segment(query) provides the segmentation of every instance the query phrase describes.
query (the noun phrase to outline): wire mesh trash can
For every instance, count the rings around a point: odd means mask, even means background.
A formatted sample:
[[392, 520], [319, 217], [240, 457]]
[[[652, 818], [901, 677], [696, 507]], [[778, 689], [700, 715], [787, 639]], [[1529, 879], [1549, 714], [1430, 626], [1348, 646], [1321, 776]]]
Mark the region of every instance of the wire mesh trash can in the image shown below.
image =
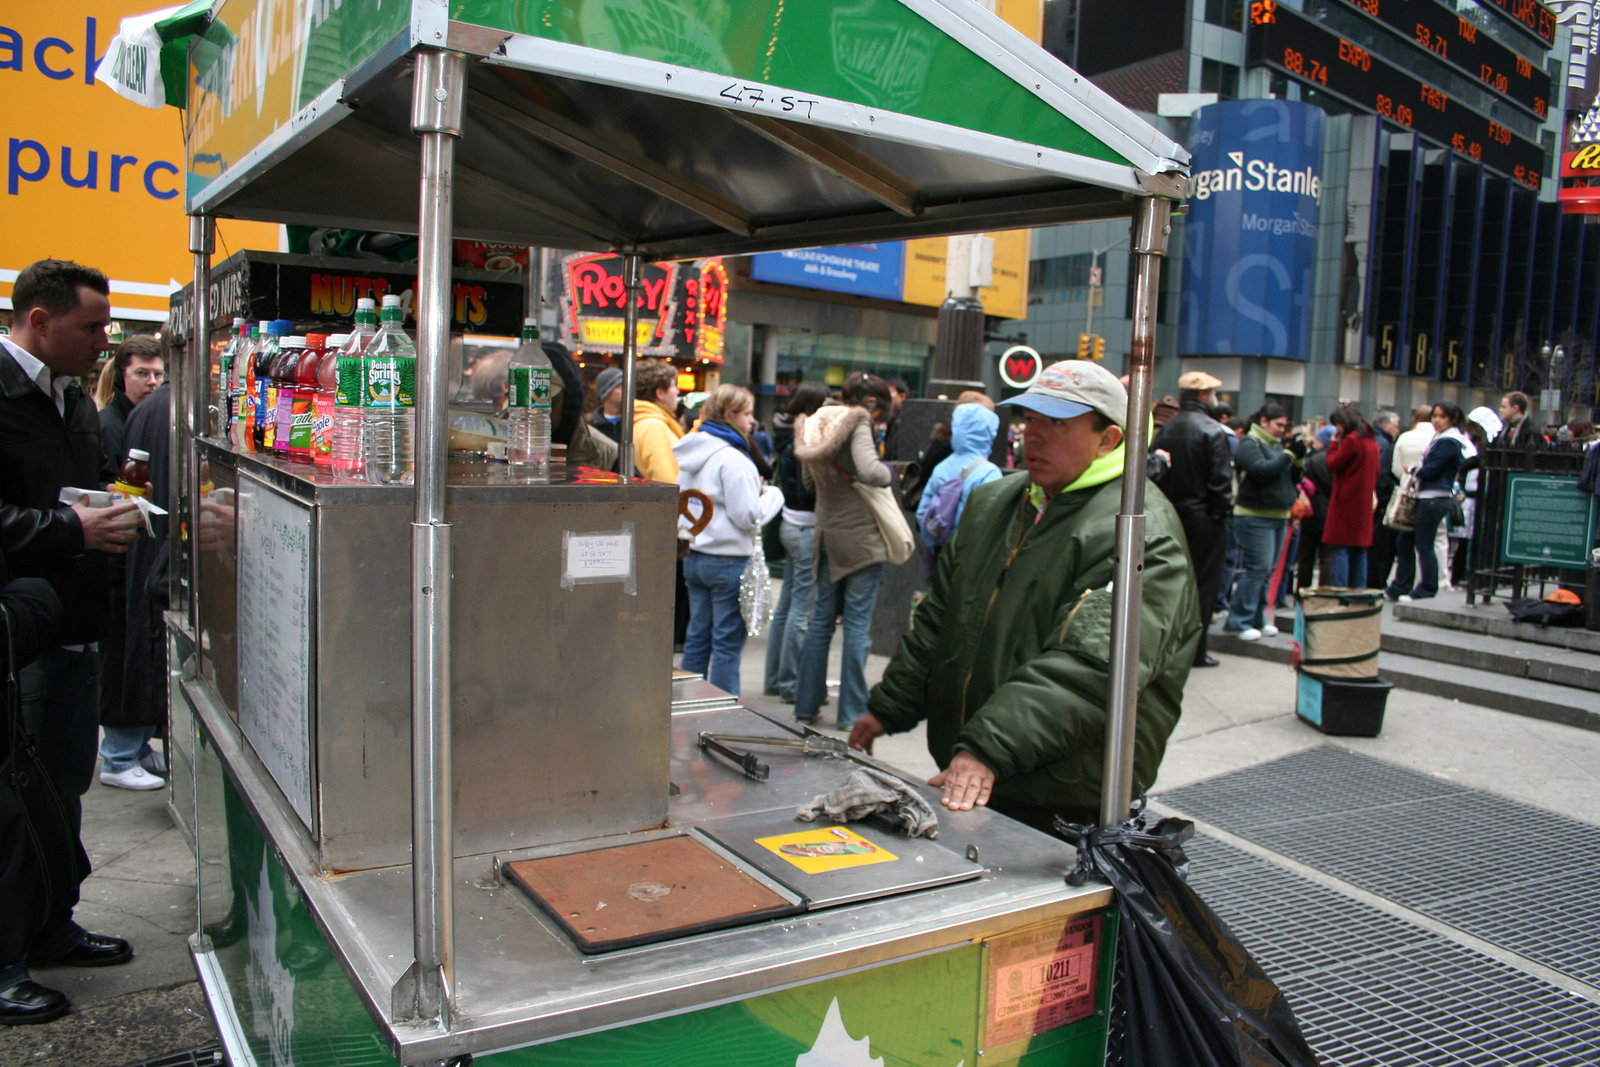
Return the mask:
[[1301, 648], [1300, 667], [1323, 677], [1355, 679], [1377, 679], [1383, 603], [1383, 590], [1319, 587], [1301, 591], [1296, 616], [1296, 638]]

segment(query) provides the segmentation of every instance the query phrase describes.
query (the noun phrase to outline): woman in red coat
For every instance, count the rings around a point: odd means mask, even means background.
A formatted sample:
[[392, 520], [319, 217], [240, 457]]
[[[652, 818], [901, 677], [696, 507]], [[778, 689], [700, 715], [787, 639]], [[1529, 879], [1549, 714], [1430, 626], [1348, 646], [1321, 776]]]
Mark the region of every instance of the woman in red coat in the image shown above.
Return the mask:
[[1328, 451], [1328, 467], [1332, 476], [1332, 491], [1322, 537], [1324, 546], [1329, 547], [1329, 581], [1334, 587], [1365, 588], [1367, 581], [1367, 552], [1372, 542], [1374, 497], [1379, 465], [1379, 453], [1374, 433], [1355, 404], [1344, 404], [1330, 416], [1330, 422], [1338, 432]]

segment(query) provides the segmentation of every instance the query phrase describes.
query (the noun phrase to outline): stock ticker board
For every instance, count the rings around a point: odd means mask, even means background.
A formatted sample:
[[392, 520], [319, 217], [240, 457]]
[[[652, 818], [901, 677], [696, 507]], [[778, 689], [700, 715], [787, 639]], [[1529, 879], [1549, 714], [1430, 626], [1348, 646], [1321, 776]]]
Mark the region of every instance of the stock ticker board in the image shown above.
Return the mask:
[[1543, 120], [1547, 114], [1551, 97], [1551, 80], [1542, 66], [1508, 48], [1469, 20], [1435, 0], [1341, 0], [1344, 4], [1392, 29], [1476, 80], [1492, 91]]
[[[1246, 65], [1266, 65], [1312, 87], [1331, 94], [1508, 175], [1521, 184], [1537, 190], [1542, 178], [1544, 155], [1540, 146], [1513, 133], [1510, 129], [1466, 107], [1441, 90], [1371, 54], [1369, 50], [1322, 27], [1298, 13], [1269, 0], [1257, 0], [1250, 5], [1250, 31], [1247, 38]], [[1362, 0], [1352, 5], [1370, 13], [1382, 9], [1382, 0]], [[1548, 77], [1544, 78], [1545, 101], [1548, 97]], [[1511, 76], [1507, 73], [1505, 86], [1511, 89]]]

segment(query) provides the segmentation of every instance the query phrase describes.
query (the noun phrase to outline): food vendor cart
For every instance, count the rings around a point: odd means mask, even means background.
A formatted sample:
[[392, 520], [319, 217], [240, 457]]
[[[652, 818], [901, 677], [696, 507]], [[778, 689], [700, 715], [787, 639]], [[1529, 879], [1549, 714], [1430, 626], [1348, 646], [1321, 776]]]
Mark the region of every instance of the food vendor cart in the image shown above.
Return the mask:
[[[942, 814], [938, 840], [904, 837], [870, 824], [797, 823], [793, 810], [873, 760], [751, 711], [702, 681], [670, 672], [675, 488], [633, 479], [629, 420], [622, 422], [622, 479], [571, 469], [550, 485], [515, 485], [495, 473], [449, 478], [445, 413], [453, 237], [621, 253], [636, 280], [640, 262], [1131, 216], [1137, 269], [1130, 419], [1142, 426], [1149, 406], [1155, 299], [1171, 209], [1184, 193], [1185, 152], [969, 0], [350, 0], [301, 4], [220, 0], [188, 6], [160, 30], [187, 50], [166, 99], [184, 106], [194, 279], [174, 372], [181, 541], [171, 615], [173, 806], [195, 838], [200, 905], [192, 953], [232, 1063], [1100, 1063], [1104, 1053], [1115, 920], [1105, 886], [1068, 887], [1071, 847], [986, 810]], [[352, 485], [206, 437], [207, 352], [230, 304], [211, 277], [213, 219], [221, 216], [419, 234], [416, 486]], [[1104, 821], [1119, 822], [1129, 802], [1144, 478], [1128, 477], [1120, 517]], [[704, 734], [762, 736], [783, 746], [705, 741]], [[1128, 470], [1143, 472], [1146, 441], [1129, 437]]]

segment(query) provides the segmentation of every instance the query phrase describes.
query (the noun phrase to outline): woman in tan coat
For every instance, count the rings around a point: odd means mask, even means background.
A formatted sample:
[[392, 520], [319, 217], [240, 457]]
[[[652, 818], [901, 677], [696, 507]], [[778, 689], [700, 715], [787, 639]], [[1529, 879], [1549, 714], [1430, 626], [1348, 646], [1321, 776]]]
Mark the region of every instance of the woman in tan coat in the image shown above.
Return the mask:
[[825, 699], [828, 654], [834, 629], [836, 608], [842, 611], [844, 635], [841, 690], [836, 726], [847, 731], [866, 710], [865, 664], [870, 644], [869, 628], [888, 551], [871, 509], [852, 485], [887, 487], [892, 483], [891, 471], [878, 457], [873, 430], [875, 420], [887, 418], [892, 404], [887, 381], [859, 372], [846, 381], [840, 402], [829, 401], [813, 414], [796, 421], [794, 455], [802, 462], [805, 482], [815, 490], [817, 519], [814, 550], [815, 601], [799, 666], [795, 713], [797, 721], [814, 722]]

